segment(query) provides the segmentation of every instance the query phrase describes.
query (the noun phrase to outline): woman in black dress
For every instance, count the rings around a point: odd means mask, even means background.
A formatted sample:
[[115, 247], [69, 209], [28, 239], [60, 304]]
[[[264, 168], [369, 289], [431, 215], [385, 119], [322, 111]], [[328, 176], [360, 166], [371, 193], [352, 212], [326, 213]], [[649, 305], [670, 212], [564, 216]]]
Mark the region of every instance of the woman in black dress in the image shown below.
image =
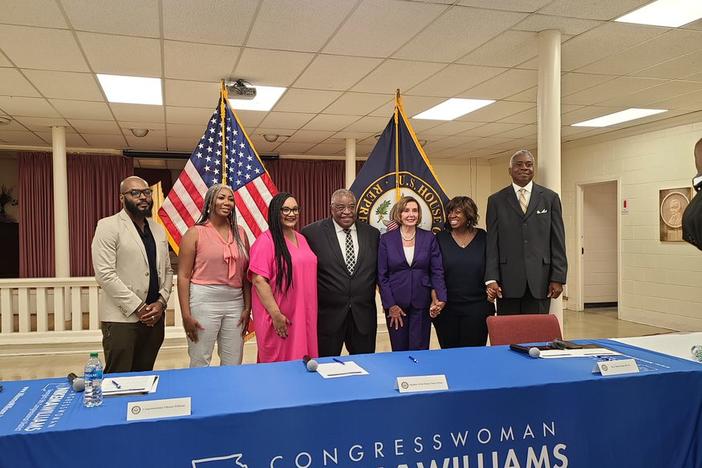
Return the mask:
[[473, 346], [485, 346], [487, 337], [486, 317], [493, 313], [494, 308], [487, 299], [484, 280], [486, 256], [486, 231], [476, 227], [478, 219], [477, 206], [471, 198], [464, 196], [458, 196], [450, 200], [446, 208], [447, 216], [446, 229], [436, 235], [442, 253], [445, 281], [447, 289], [447, 302], [441, 314], [433, 320], [441, 348]]

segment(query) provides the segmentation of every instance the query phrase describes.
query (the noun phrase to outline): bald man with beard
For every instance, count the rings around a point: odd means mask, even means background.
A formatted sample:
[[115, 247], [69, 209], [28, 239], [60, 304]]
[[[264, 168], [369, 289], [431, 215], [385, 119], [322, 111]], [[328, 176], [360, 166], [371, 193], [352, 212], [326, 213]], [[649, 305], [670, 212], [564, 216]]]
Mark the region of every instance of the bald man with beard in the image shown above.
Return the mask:
[[119, 213], [102, 219], [98, 222], [92, 244], [92, 258], [96, 280], [103, 290], [99, 313], [103, 338], [103, 346], [106, 362], [105, 373], [140, 371], [151, 371], [164, 338], [164, 313], [173, 283], [166, 233], [162, 226], [150, 219], [153, 203], [151, 190], [145, 180], [132, 175], [120, 183], [120, 198], [123, 208]]

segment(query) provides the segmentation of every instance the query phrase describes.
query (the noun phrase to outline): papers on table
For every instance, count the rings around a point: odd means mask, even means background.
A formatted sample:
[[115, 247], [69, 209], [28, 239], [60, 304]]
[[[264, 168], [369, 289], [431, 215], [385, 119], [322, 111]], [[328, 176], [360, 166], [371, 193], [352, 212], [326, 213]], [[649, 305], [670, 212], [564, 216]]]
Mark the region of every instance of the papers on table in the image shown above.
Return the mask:
[[109, 377], [109, 375], [103, 379], [102, 385], [103, 395], [108, 396], [123, 395], [139, 393], [154, 393], [158, 387], [159, 375], [134, 376], [126, 377]]
[[356, 375], [367, 375], [368, 372], [352, 361], [345, 361], [342, 363], [337, 362], [327, 363], [320, 363], [317, 369], [317, 373], [321, 375], [325, 379], [351, 376]]
[[541, 350], [539, 356], [541, 358], [547, 359], [560, 358], [583, 357], [616, 356], [621, 354], [621, 353], [605, 348], [586, 348], [582, 349], [563, 349]]

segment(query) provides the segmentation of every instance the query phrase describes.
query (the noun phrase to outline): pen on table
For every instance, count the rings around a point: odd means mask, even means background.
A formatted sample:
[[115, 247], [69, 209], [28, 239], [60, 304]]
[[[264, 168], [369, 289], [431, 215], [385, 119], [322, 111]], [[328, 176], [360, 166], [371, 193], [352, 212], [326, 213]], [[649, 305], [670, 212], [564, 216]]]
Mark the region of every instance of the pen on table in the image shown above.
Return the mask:
[[418, 363], [417, 359], [412, 356], [408, 356], [409, 359], [415, 363]]
[[345, 365], [345, 362], [342, 361], [336, 358], [332, 358], [333, 360], [334, 361], [343, 365]]
[[112, 384], [118, 389], [121, 389], [121, 385], [116, 381], [115, 380], [111, 380]]

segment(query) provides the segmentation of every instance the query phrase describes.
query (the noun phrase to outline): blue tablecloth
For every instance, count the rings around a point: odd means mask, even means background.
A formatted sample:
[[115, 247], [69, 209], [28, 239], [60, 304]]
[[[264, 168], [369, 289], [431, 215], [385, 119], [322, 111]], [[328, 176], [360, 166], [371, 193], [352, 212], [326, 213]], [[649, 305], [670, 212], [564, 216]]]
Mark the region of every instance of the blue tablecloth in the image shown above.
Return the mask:
[[[349, 357], [369, 371], [369, 375], [325, 380], [315, 373], [306, 372], [301, 362], [163, 371], [156, 395], [106, 398], [102, 407], [88, 409], [62, 379], [8, 382], [0, 396], [0, 468], [35, 467], [72, 467], [88, 464], [103, 467], [317, 467], [418, 467], [484, 468], [647, 467], [702, 467], [702, 365], [612, 342], [608, 346], [638, 359], [643, 371], [638, 374], [604, 377], [592, 373], [593, 358], [534, 359], [502, 347], [413, 352], [417, 364], [408, 358], [408, 353], [388, 353]], [[160, 420], [126, 422], [126, 410], [128, 401], [182, 397], [192, 396], [192, 416]], [[394, 388], [396, 376], [446, 374], [450, 390], [430, 393], [400, 394]]]

